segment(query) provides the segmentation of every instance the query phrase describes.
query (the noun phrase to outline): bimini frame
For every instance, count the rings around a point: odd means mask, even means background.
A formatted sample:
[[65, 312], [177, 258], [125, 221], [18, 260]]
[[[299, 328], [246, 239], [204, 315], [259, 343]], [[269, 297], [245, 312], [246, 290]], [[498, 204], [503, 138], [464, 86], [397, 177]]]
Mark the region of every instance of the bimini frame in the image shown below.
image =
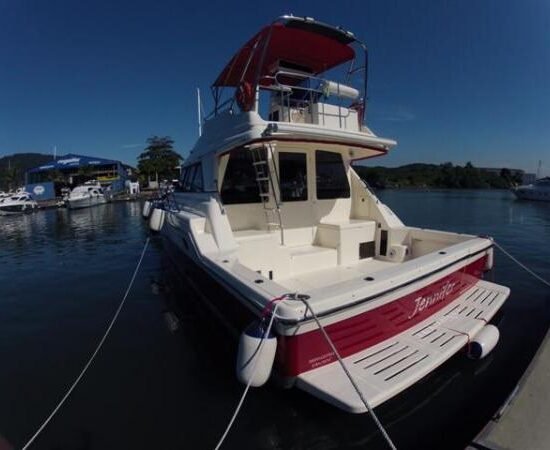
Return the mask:
[[[364, 54], [364, 65], [355, 67], [357, 57], [356, 52], [350, 47], [351, 57], [332, 65], [328, 64], [326, 68], [311, 73], [312, 78], [330, 69], [351, 60], [346, 76], [346, 82], [350, 81], [351, 77], [358, 72], [364, 71], [362, 96], [359, 101], [362, 105], [361, 123], [364, 123], [364, 112], [366, 108], [368, 80], [368, 52], [366, 44], [356, 38], [352, 32], [317, 21], [309, 17], [297, 17], [290, 15], [283, 15], [261, 30], [236, 53], [212, 85], [211, 89], [214, 100], [214, 110], [207, 118], [214, 116], [227, 109], [232, 110], [236, 99], [235, 95], [223, 100], [224, 87], [233, 87], [237, 91], [245, 80], [250, 80], [252, 89], [257, 97], [258, 87], [266, 87], [262, 81], [268, 78], [274, 79], [274, 84], [278, 83], [275, 77], [269, 77], [269, 73], [262, 73], [268, 52], [272, 43], [272, 35], [276, 26], [282, 26], [288, 28], [299, 28], [304, 31], [322, 36], [347, 45], [357, 44]], [[292, 61], [298, 65], [300, 65], [300, 61]], [[240, 74], [236, 73], [242, 66]], [[254, 71], [253, 77], [249, 75]]]

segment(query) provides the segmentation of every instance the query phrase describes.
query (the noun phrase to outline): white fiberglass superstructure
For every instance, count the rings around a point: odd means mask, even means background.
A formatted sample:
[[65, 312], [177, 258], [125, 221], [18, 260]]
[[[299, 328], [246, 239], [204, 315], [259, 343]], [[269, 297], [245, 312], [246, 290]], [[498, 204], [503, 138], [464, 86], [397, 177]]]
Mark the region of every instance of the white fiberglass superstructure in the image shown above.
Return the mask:
[[513, 191], [517, 198], [522, 200], [526, 200], [545, 201], [550, 202], [550, 177], [547, 177], [536, 180], [535, 183], [528, 185], [524, 185], [514, 188]]
[[481, 280], [484, 272], [492, 267], [493, 254], [491, 238], [408, 227], [366, 185], [352, 168], [355, 161], [383, 155], [396, 145], [395, 140], [379, 137], [365, 125], [367, 65], [367, 48], [350, 32], [309, 19], [284, 16], [261, 30], [239, 50], [213, 84], [214, 112], [204, 120], [203, 132], [185, 162], [180, 187], [156, 204], [151, 216], [151, 227], [161, 232], [170, 251], [177, 250], [178, 262], [205, 279], [217, 282], [231, 297], [212, 300], [225, 319], [240, 326], [270, 314], [270, 305], [278, 304], [274, 325], [277, 344], [271, 375], [287, 386], [294, 385], [345, 410], [357, 413], [365, 410], [337, 362], [304, 300], [314, 311], [372, 406], [379, 404], [412, 385], [480, 335], [482, 356], [498, 341], [498, 331], [486, 326], [510, 294], [507, 288]]
[[78, 186], [73, 189], [65, 200], [66, 203], [69, 209], [78, 209], [90, 207], [106, 203], [107, 199], [101, 185], [96, 181], [90, 181]]
[[36, 211], [38, 207], [37, 202], [33, 199], [31, 195], [23, 190], [18, 190], [15, 194], [7, 195], [0, 198], [0, 215], [13, 215], [33, 212]]

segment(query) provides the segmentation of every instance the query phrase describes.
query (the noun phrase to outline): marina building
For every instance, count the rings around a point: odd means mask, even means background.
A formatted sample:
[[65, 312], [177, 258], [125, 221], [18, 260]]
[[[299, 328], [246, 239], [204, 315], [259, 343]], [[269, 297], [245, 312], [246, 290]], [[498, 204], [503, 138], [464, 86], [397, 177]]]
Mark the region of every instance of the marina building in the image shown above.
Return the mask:
[[90, 180], [96, 180], [105, 188], [114, 193], [122, 192], [125, 188], [125, 184], [130, 174], [129, 168], [119, 161], [95, 157], [73, 154], [69, 154], [53, 160], [43, 165], [27, 170], [25, 174], [25, 191], [32, 193], [36, 200], [50, 200], [61, 195], [62, 188], [71, 188]]

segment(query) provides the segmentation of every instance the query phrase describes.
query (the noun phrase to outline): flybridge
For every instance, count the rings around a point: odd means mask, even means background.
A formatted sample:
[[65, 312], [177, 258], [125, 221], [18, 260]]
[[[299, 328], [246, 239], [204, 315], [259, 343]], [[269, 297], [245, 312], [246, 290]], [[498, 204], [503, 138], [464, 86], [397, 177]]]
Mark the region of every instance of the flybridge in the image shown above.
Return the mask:
[[296, 70], [315, 75], [325, 72], [332, 68], [355, 58], [355, 50], [349, 45], [358, 42], [352, 33], [318, 22], [311, 18], [302, 18], [290, 16], [283, 16], [271, 24], [263, 28], [239, 50], [226, 66], [213, 84], [214, 87], [231, 86], [235, 87], [244, 81], [256, 84], [259, 78], [262, 85], [270, 85], [272, 81], [268, 77], [273, 75], [275, 70], [278, 66]]
[[[258, 111], [262, 101], [261, 94], [267, 92], [270, 96], [269, 120], [308, 123], [318, 123], [329, 117], [337, 117], [341, 129], [343, 120], [355, 114], [360, 125], [363, 121], [367, 84], [367, 48], [351, 32], [322, 23], [306, 17], [282, 16], [255, 34], [232, 58], [213, 83], [212, 88], [215, 102], [214, 115], [226, 110], [233, 111], [235, 102], [242, 112]], [[235, 93], [228, 98], [223, 96], [226, 87], [235, 89]], [[322, 78], [329, 70], [332, 77], [336, 76], [341, 79], [337, 81]], [[325, 101], [332, 96], [332, 106]], [[331, 107], [335, 104], [340, 108], [337, 112]], [[313, 111], [319, 105], [322, 112]], [[363, 55], [363, 62], [358, 61]]]

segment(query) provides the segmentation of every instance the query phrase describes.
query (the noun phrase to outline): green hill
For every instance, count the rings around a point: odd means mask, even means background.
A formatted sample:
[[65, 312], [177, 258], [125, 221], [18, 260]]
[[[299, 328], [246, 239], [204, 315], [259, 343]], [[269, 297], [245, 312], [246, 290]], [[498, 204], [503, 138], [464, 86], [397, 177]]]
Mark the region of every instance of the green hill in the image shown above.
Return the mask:
[[511, 174], [510, 169], [504, 168], [496, 173], [474, 167], [470, 162], [463, 166], [446, 163], [438, 165], [430, 164], [415, 163], [393, 168], [388, 168], [379, 166], [371, 167], [356, 165], [354, 167], [358, 174], [370, 185], [375, 188], [441, 188], [474, 189], [486, 188], [505, 189], [521, 182], [521, 176]]
[[1, 157], [0, 158], [0, 190], [5, 190], [14, 189], [24, 184], [24, 177], [25, 171], [33, 167], [42, 165], [52, 160], [52, 156], [38, 153], [20, 153]]

